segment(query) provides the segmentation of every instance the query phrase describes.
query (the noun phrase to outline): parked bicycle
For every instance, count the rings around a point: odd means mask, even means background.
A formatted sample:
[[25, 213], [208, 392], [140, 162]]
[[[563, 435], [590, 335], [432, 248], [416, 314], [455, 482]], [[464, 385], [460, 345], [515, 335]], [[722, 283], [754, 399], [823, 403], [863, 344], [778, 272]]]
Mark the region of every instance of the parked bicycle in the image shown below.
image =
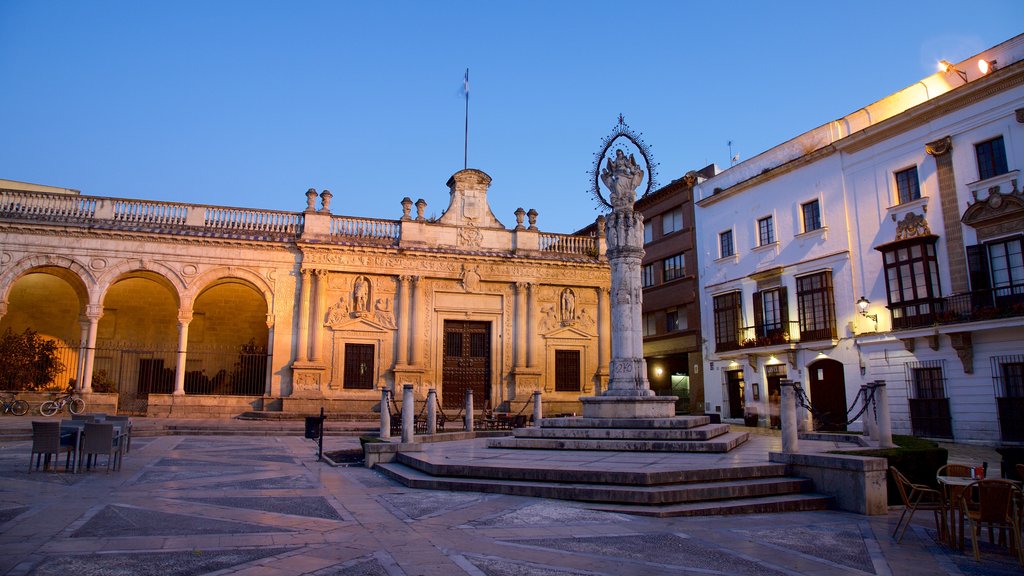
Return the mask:
[[46, 416], [51, 416], [59, 412], [66, 406], [71, 413], [77, 415], [85, 411], [85, 402], [71, 390], [68, 390], [63, 397], [43, 402], [40, 408], [40, 413]]
[[5, 413], [9, 412], [17, 416], [21, 416], [27, 414], [29, 410], [29, 403], [23, 400], [19, 399], [18, 400], [14, 394], [4, 394], [2, 399], [0, 399], [0, 412]]

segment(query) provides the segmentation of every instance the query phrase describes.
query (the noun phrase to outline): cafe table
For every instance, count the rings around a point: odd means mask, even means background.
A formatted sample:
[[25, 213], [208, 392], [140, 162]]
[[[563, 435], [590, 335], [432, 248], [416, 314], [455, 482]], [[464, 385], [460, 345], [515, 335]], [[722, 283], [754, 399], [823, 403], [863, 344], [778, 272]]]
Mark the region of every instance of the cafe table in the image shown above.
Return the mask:
[[[958, 520], [962, 513], [959, 507], [959, 502], [964, 488], [985, 478], [953, 476], [936, 476], [937, 480], [947, 498], [946, 504], [949, 510], [947, 536], [950, 547], [957, 549], [962, 548], [961, 542], [962, 534], [958, 533]], [[1019, 485], [1019, 481], [1014, 481]]]
[[[62, 438], [67, 435], [74, 436], [73, 444], [75, 456], [75, 466], [73, 472], [78, 473], [82, 467], [82, 450], [85, 433], [85, 425], [87, 422], [83, 420], [61, 420], [60, 427]], [[113, 425], [115, 438], [121, 436], [124, 429], [125, 422], [116, 421], [118, 422], [105, 422]]]

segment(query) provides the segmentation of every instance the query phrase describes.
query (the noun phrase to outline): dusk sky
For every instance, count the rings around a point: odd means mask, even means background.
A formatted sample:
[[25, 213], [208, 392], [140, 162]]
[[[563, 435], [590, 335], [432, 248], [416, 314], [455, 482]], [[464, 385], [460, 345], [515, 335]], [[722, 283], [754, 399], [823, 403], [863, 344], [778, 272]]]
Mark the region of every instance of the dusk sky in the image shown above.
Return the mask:
[[958, 61], [1023, 32], [1024, 2], [602, 2], [436, 2], [94, 1], [0, 0], [0, 178], [78, 189], [84, 194], [296, 211], [304, 209], [306, 188], [331, 189], [333, 214], [398, 219], [403, 196], [428, 201], [427, 215], [440, 215], [447, 205], [446, 179], [463, 167], [464, 105], [460, 92], [466, 67], [470, 69], [469, 164], [494, 178], [488, 199], [497, 218], [512, 228], [515, 208], [537, 209], [543, 231], [570, 232], [591, 223], [598, 213], [587, 191], [594, 154], [621, 114], [651, 149], [662, 185], [710, 163], [729, 166], [728, 140], [743, 160], [935, 73], [938, 59]]

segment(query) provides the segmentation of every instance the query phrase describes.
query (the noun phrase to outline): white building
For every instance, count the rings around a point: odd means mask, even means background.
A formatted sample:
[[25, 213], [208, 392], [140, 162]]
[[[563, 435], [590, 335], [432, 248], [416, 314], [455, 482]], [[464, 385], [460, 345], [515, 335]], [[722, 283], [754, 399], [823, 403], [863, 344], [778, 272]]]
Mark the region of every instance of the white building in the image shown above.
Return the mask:
[[801, 135], [697, 184], [694, 191], [702, 297], [706, 409], [736, 420], [757, 411], [762, 426], [770, 424], [774, 394], [782, 377], [800, 381], [821, 418], [812, 420], [815, 428], [842, 428], [863, 383], [886, 380], [895, 433], [989, 443], [1024, 441], [1024, 424], [1009, 415], [1024, 413], [1024, 264], [1022, 257], [1024, 202], [1019, 174], [1024, 162], [1024, 34], [950, 67], [878, 102]]

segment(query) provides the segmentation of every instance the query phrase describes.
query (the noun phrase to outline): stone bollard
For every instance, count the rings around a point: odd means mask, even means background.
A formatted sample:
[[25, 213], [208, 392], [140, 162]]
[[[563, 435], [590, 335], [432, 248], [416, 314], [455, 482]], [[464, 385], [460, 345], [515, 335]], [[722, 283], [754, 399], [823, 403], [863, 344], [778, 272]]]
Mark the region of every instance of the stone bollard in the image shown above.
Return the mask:
[[533, 394], [533, 418], [535, 427], [540, 427], [540, 422], [542, 418], [542, 402], [541, 398], [542, 394], [540, 391], [535, 391]]
[[389, 404], [390, 396], [390, 391], [386, 388], [381, 388], [381, 394], [380, 417], [380, 428], [379, 435], [382, 440], [390, 439], [391, 421], [391, 417]]
[[876, 387], [875, 398], [877, 409], [877, 436], [879, 448], [893, 448], [895, 445], [892, 440], [892, 432], [890, 412], [885, 380], [878, 380], [874, 382]]
[[427, 402], [427, 434], [435, 434], [437, 430], [437, 417], [436, 394], [436, 390], [432, 388], [428, 390], [426, 402]]
[[798, 434], [796, 418], [796, 394], [794, 388], [796, 382], [786, 379], [780, 381], [781, 395], [780, 415], [782, 430], [782, 447], [783, 453], [794, 453], [798, 452]]
[[873, 384], [863, 384], [861, 388], [862, 407], [864, 411], [861, 416], [862, 428], [862, 432], [865, 438], [872, 439], [877, 439], [877, 428], [875, 418], [875, 414], [876, 410], [869, 399], [874, 392], [874, 388]]
[[403, 384], [403, 390], [402, 413], [402, 443], [408, 443], [413, 442], [414, 432], [415, 403], [414, 400], [414, 386], [411, 384]]
[[468, 433], [473, 431], [473, 394], [472, 389], [468, 388], [465, 394], [465, 412], [464, 421], [465, 429]]

